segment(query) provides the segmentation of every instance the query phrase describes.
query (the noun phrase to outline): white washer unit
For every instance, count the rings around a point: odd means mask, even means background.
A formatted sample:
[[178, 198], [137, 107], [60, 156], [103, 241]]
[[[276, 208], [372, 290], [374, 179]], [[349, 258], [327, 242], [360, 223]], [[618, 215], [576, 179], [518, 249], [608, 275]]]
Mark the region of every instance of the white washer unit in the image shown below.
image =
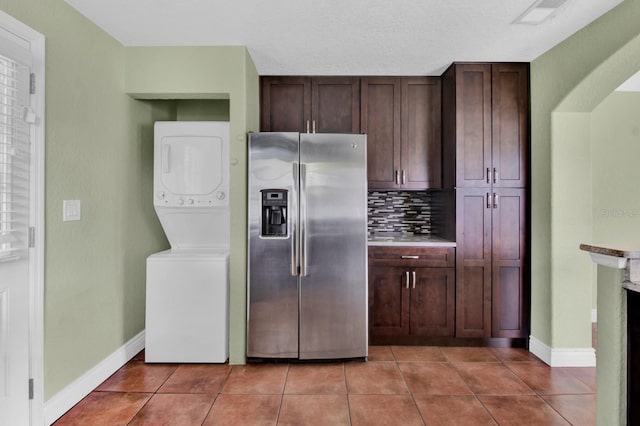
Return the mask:
[[146, 320], [145, 362], [225, 362], [228, 357], [228, 312], [229, 284], [228, 273], [230, 229], [228, 190], [229, 186], [229, 122], [156, 122], [154, 129], [154, 207], [172, 248], [147, 257]]

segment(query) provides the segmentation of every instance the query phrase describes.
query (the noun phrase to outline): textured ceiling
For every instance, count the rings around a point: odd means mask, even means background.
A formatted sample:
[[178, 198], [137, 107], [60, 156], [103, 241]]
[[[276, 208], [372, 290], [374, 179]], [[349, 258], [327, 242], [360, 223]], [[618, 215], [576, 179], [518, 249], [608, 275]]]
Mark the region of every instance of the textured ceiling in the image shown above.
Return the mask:
[[73, 7], [126, 46], [243, 45], [247, 46], [260, 75], [439, 75], [452, 61], [531, 61], [612, 8], [623, 0], [569, 0], [552, 19], [540, 25], [516, 25], [512, 23], [534, 0], [254, 0], [65, 0]]

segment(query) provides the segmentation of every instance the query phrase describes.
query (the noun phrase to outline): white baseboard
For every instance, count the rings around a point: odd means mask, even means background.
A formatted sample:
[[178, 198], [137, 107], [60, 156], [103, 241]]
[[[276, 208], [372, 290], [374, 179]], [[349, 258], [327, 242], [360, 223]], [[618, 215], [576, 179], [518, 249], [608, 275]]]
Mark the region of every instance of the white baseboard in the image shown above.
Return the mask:
[[597, 309], [592, 309], [591, 314], [591, 322], [593, 323], [597, 323]]
[[551, 367], [592, 367], [596, 366], [596, 357], [594, 348], [552, 348], [548, 346], [541, 341], [530, 335], [529, 346], [529, 351], [539, 358]]
[[46, 425], [50, 425], [64, 414], [132, 358], [142, 350], [145, 346], [145, 333], [144, 330], [123, 345], [106, 358], [48, 400], [44, 403], [44, 419]]

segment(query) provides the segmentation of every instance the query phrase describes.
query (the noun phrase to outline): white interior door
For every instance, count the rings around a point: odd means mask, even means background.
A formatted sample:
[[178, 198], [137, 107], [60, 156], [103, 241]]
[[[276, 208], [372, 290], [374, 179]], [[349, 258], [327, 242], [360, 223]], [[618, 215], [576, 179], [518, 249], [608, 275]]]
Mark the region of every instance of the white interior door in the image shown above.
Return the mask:
[[30, 100], [29, 91], [30, 70], [11, 49], [11, 45], [0, 43], [0, 425], [30, 425], [30, 392], [29, 388], [30, 366], [30, 291], [31, 257], [29, 239], [31, 216], [30, 204], [32, 190], [31, 179], [32, 148], [29, 123], [34, 117], [29, 104]]

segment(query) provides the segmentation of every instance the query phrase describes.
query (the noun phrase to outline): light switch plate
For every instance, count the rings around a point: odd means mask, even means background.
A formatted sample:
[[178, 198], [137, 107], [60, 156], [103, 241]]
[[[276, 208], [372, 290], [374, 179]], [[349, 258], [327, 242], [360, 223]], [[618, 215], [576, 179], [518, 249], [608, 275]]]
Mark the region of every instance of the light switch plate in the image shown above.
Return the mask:
[[77, 221], [81, 220], [81, 200], [63, 200], [63, 221]]

